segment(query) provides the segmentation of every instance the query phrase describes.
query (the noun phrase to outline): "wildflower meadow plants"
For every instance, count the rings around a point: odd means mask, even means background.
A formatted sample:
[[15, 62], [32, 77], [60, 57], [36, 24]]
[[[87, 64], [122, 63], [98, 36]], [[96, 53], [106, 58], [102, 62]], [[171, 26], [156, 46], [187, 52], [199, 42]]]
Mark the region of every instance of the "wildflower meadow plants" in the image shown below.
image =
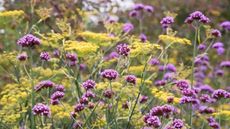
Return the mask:
[[[17, 128], [24, 129], [54, 129], [58, 128], [69, 129], [184, 129], [229, 129], [230, 111], [230, 78], [229, 35], [230, 21], [224, 21], [218, 24], [211, 21], [217, 17], [211, 17], [200, 11], [189, 12], [186, 18], [182, 19], [187, 34], [180, 33], [180, 28], [176, 27], [178, 21], [177, 14], [170, 12], [165, 13], [156, 25], [161, 27], [156, 37], [153, 38], [145, 32], [150, 31], [155, 34], [154, 28], [146, 28], [144, 23], [150, 17], [154, 17], [154, 13], [158, 8], [148, 4], [137, 3], [124, 14], [127, 18], [125, 23], [124, 20], [112, 21], [108, 19], [102, 21], [103, 26], [100, 31], [91, 29], [87, 25], [91, 13], [90, 9], [83, 8], [84, 4], [92, 5], [92, 8], [97, 6], [98, 2], [86, 1], [75, 1], [72, 6], [62, 1], [61, 7], [54, 2], [46, 8], [41, 6], [47, 2], [33, 1], [29, 5], [32, 10], [16, 10], [0, 12], [0, 18], [5, 19], [4, 26], [11, 25], [16, 22], [17, 34], [3, 41], [5, 45], [0, 54], [1, 77], [0, 98], [0, 128], [5, 129]], [[10, 27], [6, 30], [5, 35], [12, 33]], [[13, 40], [14, 44], [10, 44]]]

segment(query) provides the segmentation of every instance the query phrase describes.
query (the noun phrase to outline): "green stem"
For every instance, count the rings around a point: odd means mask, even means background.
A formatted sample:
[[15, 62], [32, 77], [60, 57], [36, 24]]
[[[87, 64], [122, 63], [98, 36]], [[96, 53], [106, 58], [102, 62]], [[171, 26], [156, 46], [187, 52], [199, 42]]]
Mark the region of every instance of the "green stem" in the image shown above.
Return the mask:
[[[194, 77], [194, 73], [195, 59], [197, 51], [196, 49], [197, 43], [197, 39], [199, 30], [200, 29], [196, 27], [195, 30], [195, 38], [194, 43], [193, 47], [194, 45], [193, 50], [193, 54], [192, 67], [192, 71], [191, 84], [191, 88], [192, 90], [194, 83], [193, 85]], [[192, 108], [192, 104], [190, 104], [190, 128], [192, 129], [192, 117], [193, 113]]]

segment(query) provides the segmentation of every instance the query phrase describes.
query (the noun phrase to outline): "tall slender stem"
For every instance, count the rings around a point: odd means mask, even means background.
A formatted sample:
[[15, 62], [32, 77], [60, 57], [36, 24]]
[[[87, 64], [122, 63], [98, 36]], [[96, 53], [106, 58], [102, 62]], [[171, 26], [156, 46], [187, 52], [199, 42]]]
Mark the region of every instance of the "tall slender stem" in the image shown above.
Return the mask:
[[[194, 85], [193, 80], [194, 82], [194, 73], [195, 59], [197, 51], [196, 49], [198, 48], [196, 48], [197, 44], [197, 40], [199, 29], [200, 28], [195, 27], [195, 38], [193, 46], [193, 53], [192, 66], [192, 70], [191, 85], [191, 90], [194, 86], [192, 85]], [[192, 117], [193, 113], [192, 108], [192, 102], [190, 105], [190, 128], [192, 129]]]

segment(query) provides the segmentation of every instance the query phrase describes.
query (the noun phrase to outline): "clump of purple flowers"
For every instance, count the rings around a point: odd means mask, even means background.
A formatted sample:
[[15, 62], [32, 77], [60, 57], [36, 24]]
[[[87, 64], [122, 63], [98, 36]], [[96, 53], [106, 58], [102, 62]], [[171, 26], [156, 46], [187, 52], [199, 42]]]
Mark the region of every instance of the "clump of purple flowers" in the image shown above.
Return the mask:
[[40, 57], [41, 60], [45, 61], [49, 61], [51, 57], [50, 56], [48, 52], [41, 52]]
[[67, 53], [66, 55], [66, 59], [70, 61], [68, 63], [69, 65], [70, 66], [75, 66], [77, 63], [77, 55], [74, 53]]
[[65, 89], [63, 85], [56, 85], [54, 91], [54, 92], [51, 96], [51, 104], [54, 105], [59, 104], [61, 99], [64, 97], [65, 93], [64, 94]]
[[17, 56], [17, 58], [19, 61], [23, 61], [27, 60], [28, 57], [26, 53], [24, 52], [20, 54]]
[[212, 29], [211, 31], [211, 35], [215, 37], [221, 37], [222, 35], [220, 31], [216, 29]]
[[155, 66], [160, 64], [160, 61], [156, 58], [152, 58], [149, 62], [150, 65]]
[[207, 120], [209, 124], [209, 126], [213, 128], [214, 129], [220, 129], [220, 126], [218, 122], [217, 123], [213, 117], [209, 117]]
[[219, 90], [215, 90], [212, 95], [213, 98], [218, 100], [222, 98], [230, 98], [230, 93], [225, 90], [221, 89], [217, 89]]
[[123, 32], [127, 33], [131, 32], [134, 28], [133, 24], [129, 23], [125, 23], [123, 26]]
[[151, 109], [149, 114], [153, 116], [163, 116], [167, 118], [174, 113], [176, 113], [176, 108], [170, 105], [166, 104], [167, 105], [158, 106], [154, 107]]
[[141, 33], [139, 37], [140, 41], [144, 43], [147, 41], [147, 36], [143, 33]]
[[127, 44], [119, 44], [119, 46], [118, 44], [116, 48], [118, 53], [118, 54], [124, 56], [128, 56], [130, 51], [130, 49]]
[[146, 126], [150, 126], [156, 128], [160, 127], [161, 123], [161, 122], [158, 116], [152, 116], [146, 115], [144, 118], [144, 122], [148, 125]]
[[220, 27], [221, 27], [226, 30], [229, 31], [230, 31], [230, 21], [225, 21], [221, 23], [220, 22]]
[[163, 18], [160, 22], [163, 28], [167, 28], [171, 26], [171, 24], [175, 23], [174, 22], [174, 18], [170, 16], [167, 16]]
[[32, 109], [33, 114], [36, 115], [48, 116], [48, 118], [51, 114], [50, 109], [47, 105], [40, 103], [38, 103], [35, 105], [34, 106]]
[[35, 36], [31, 34], [28, 34], [24, 36], [17, 41], [17, 43], [19, 46], [26, 47], [32, 47], [38, 45], [42, 44], [41, 43], [40, 39]]
[[196, 11], [192, 13], [189, 15], [190, 16], [186, 18], [185, 23], [191, 24], [193, 21], [198, 21], [204, 24], [206, 24], [210, 22], [210, 19], [203, 14], [203, 13], [199, 11]]
[[83, 81], [82, 86], [86, 89], [84, 90], [89, 90], [95, 88], [96, 85], [95, 81], [91, 80], [88, 80], [84, 82]]
[[104, 70], [102, 73], [101, 71], [101, 75], [104, 79], [105, 78], [109, 80], [115, 80], [118, 76], [119, 75], [117, 71], [112, 69], [108, 69]]
[[136, 76], [132, 75], [127, 75], [125, 78], [126, 82], [130, 83], [135, 85], [136, 83]]
[[224, 68], [224, 67], [228, 68], [226, 67], [230, 68], [230, 61], [223, 61], [220, 63], [220, 67]]
[[184, 126], [184, 124], [182, 120], [180, 119], [174, 119], [172, 125], [174, 129], [182, 129]]
[[129, 16], [133, 18], [142, 19], [143, 19], [144, 15], [147, 14], [148, 15], [154, 12], [154, 8], [153, 7], [149, 5], [145, 5], [141, 3], [137, 3], [137, 5], [136, 3], [131, 11], [130, 10]]
[[52, 81], [48, 80], [43, 80], [45, 81], [42, 81], [38, 84], [36, 85], [34, 89], [36, 90], [34, 91], [39, 91], [44, 88], [51, 88], [55, 85]]
[[180, 80], [176, 82], [176, 86], [181, 90], [183, 90], [189, 88], [189, 83], [185, 80]]

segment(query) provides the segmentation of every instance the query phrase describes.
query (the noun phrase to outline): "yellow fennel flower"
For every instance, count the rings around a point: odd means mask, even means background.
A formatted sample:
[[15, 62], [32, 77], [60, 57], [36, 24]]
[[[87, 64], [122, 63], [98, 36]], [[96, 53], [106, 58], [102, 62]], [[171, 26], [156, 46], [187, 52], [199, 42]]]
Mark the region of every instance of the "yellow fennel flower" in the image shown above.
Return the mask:
[[24, 14], [24, 11], [20, 10], [14, 10], [12, 11], [6, 11], [0, 12], [0, 17], [11, 17], [20, 16]]
[[175, 97], [172, 93], [166, 92], [158, 89], [154, 87], [153, 89], [152, 87], [152, 92], [150, 92], [154, 95], [153, 96], [160, 100], [164, 102], [167, 102], [167, 98], [170, 97], [174, 97], [174, 103], [177, 104], [180, 102], [180, 98]]
[[186, 45], [191, 45], [191, 41], [185, 38], [176, 37], [167, 35], [159, 35], [159, 39], [166, 43], [178, 43]]
[[148, 42], [144, 43], [137, 41], [135, 41], [131, 43], [130, 46], [131, 50], [130, 51], [130, 57], [135, 57], [139, 55], [145, 55], [150, 54], [154, 52], [156, 52], [156, 50], [160, 50], [161, 48], [161, 46], [157, 44], [152, 44]]
[[72, 50], [77, 51], [78, 56], [81, 57], [91, 54], [95, 53], [97, 51], [98, 47], [97, 45], [91, 43], [85, 42], [70, 41], [66, 41], [64, 44], [64, 48], [66, 51], [70, 51]]
[[109, 36], [109, 34], [105, 33], [97, 33], [86, 31], [87, 32], [82, 32], [78, 33], [78, 35], [83, 37], [85, 40], [96, 44], [100, 46], [110, 46], [112, 42], [117, 41], [118, 41], [118, 38], [117, 37]]

